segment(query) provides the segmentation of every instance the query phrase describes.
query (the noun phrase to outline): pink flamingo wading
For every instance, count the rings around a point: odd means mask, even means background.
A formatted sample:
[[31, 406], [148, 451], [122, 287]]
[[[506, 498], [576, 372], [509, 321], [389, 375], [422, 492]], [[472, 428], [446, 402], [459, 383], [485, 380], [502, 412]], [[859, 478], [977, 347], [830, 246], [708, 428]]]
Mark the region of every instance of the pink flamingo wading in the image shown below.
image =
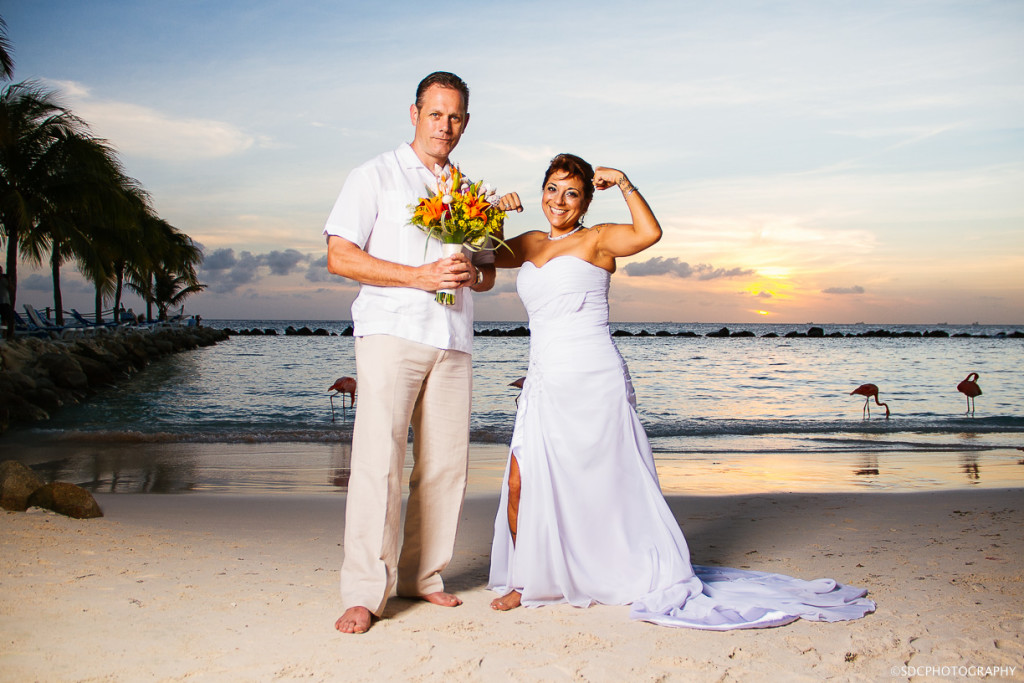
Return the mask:
[[974, 414], [974, 397], [982, 395], [982, 391], [977, 382], [979, 378], [979, 373], [973, 372], [957, 385], [957, 391], [966, 395], [967, 399], [967, 412], [964, 414]]
[[867, 383], [861, 385], [849, 393], [852, 395], [857, 394], [865, 397], [865, 402], [862, 414], [869, 418], [870, 414], [869, 400], [873, 397], [877, 405], [884, 407], [886, 411], [885, 417], [888, 419], [890, 415], [890, 411], [887, 403], [880, 402], [878, 397], [879, 391], [877, 385], [871, 383]]
[[510, 383], [508, 386], [513, 387], [520, 389], [520, 394], [516, 396], [515, 402], [518, 407], [518, 400], [524, 385], [526, 377], [519, 377], [519, 378]]
[[332, 413], [332, 422], [335, 420], [333, 398], [338, 395], [342, 395], [342, 406], [344, 411], [346, 409], [345, 394], [349, 396], [352, 405], [354, 408], [356, 387], [356, 381], [353, 377], [343, 376], [335, 381], [328, 390], [336, 393], [330, 394], [330, 398]]

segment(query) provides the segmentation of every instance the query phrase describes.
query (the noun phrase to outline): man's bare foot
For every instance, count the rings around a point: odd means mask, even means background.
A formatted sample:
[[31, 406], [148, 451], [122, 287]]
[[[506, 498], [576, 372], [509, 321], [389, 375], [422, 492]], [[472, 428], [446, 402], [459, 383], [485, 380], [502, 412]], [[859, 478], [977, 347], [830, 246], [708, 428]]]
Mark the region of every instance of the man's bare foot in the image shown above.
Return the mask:
[[501, 598], [497, 598], [491, 602], [492, 609], [500, 611], [507, 611], [521, 606], [521, 594], [517, 591], [513, 590]]
[[335, 628], [342, 633], [355, 634], [361, 634], [366, 632], [370, 627], [373, 616], [367, 608], [359, 606], [348, 608], [345, 612], [335, 623]]
[[439, 591], [434, 593], [428, 594], [421, 596], [422, 599], [433, 604], [446, 607], [455, 607], [462, 604], [462, 600], [455, 595]]

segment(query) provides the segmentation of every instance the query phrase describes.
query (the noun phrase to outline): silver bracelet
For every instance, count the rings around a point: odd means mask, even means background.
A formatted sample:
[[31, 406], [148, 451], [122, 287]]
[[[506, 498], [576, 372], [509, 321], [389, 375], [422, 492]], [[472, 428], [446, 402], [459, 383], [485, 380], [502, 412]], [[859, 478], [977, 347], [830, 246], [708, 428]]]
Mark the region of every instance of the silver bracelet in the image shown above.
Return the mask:
[[630, 187], [629, 191], [624, 194], [624, 199], [628, 199], [630, 195], [631, 195], [639, 189], [637, 187], [631, 184], [631, 189]]

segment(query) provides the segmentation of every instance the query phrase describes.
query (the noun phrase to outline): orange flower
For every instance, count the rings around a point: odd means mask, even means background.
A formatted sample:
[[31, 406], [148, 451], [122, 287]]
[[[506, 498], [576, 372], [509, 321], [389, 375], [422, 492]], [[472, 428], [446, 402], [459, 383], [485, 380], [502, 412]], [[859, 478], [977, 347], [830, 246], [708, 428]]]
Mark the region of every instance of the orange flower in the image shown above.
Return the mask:
[[442, 196], [436, 195], [432, 197], [421, 199], [414, 212], [414, 216], [419, 216], [425, 225], [431, 225], [439, 223], [443, 215], [448, 212], [448, 208], [442, 201]]
[[487, 217], [487, 212], [492, 206], [482, 197], [478, 195], [467, 195], [464, 204], [465, 215], [468, 220], [474, 220], [478, 219], [486, 221]]

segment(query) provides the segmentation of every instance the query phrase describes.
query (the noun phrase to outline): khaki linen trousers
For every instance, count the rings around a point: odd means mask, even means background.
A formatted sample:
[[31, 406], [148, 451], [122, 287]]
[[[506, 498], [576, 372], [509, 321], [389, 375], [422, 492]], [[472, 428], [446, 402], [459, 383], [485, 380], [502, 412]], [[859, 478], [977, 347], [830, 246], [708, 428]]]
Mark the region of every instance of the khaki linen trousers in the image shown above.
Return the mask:
[[[341, 589], [343, 609], [361, 605], [379, 617], [393, 588], [402, 596], [420, 596], [443, 590], [440, 574], [451, 560], [467, 479], [470, 416], [472, 393], [472, 367], [470, 354], [437, 348], [388, 335], [373, 335], [355, 338], [358, 397], [347, 499]], [[414, 432], [413, 463], [403, 539], [399, 556], [403, 472], [410, 424]]]

